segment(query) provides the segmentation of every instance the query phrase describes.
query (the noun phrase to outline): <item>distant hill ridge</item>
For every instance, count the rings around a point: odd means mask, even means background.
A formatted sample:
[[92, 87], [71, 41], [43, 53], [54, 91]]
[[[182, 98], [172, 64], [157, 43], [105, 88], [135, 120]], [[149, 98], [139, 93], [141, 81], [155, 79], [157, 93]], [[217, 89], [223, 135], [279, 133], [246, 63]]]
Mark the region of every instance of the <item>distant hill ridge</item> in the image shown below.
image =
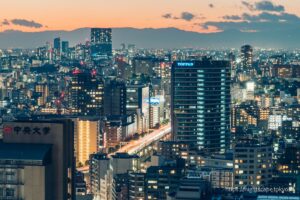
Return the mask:
[[[283, 30], [275, 32], [241, 32], [237, 30], [232, 30], [216, 33], [211, 33], [207, 34], [180, 30], [175, 28], [166, 28], [154, 29], [148, 28], [144, 29], [128, 28], [113, 28], [113, 48], [120, 48], [121, 43], [130, 44], [134, 44], [139, 48], [182, 48], [186, 47], [203, 48], [237, 48], [246, 43], [252, 44], [253, 46], [267, 48], [300, 48], [300, 29], [290, 30]], [[71, 46], [75, 44], [82, 43], [89, 40], [90, 28], [82, 28], [69, 31], [58, 30], [56, 31], [26, 32], [11, 30], [0, 32], [0, 49], [15, 48], [35, 48], [44, 45], [47, 41], [52, 43], [54, 38], [59, 36], [63, 40], [69, 41]]]

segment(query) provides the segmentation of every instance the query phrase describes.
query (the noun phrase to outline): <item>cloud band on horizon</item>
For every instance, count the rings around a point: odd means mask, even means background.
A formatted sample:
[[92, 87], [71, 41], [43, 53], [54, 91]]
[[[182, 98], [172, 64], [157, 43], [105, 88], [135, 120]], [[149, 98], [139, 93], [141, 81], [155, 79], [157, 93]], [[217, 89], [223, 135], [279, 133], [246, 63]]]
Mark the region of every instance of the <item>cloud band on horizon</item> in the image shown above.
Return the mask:
[[34, 28], [38, 29], [44, 27], [44, 25], [33, 20], [19, 19], [13, 19], [9, 20], [5, 19], [0, 23], [0, 26], [5, 26], [14, 25], [26, 27], [30, 28]]

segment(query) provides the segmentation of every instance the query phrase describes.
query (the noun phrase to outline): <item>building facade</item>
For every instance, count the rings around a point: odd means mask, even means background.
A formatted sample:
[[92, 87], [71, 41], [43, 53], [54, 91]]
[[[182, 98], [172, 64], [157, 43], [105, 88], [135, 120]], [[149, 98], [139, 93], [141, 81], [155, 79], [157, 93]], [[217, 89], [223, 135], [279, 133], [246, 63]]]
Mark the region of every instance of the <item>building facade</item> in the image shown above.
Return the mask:
[[201, 150], [213, 152], [224, 152], [229, 144], [230, 112], [230, 63], [226, 61], [214, 61], [206, 59], [196, 61], [174, 62], [172, 69], [172, 88], [171, 111], [173, 134], [173, 139], [176, 140], [185, 142]]
[[91, 56], [93, 60], [97, 60], [108, 59], [112, 57], [112, 29], [108, 28], [92, 28], [91, 31]]
[[95, 153], [98, 151], [99, 145], [100, 123], [100, 121], [96, 119], [82, 118], [77, 118], [75, 119], [74, 120], [74, 142], [76, 161], [77, 166], [81, 165], [85, 165], [86, 163], [89, 159], [90, 154]]
[[126, 115], [126, 86], [125, 82], [118, 80], [112, 80], [105, 84], [104, 93], [104, 114], [107, 115]]
[[272, 177], [272, 147], [270, 143], [261, 141], [254, 139], [241, 139], [235, 144], [233, 149], [234, 151], [234, 187], [266, 187], [268, 184]]
[[70, 87], [69, 96], [70, 94], [69, 102], [72, 115], [73, 114], [84, 116], [103, 116], [103, 107], [104, 85], [102, 80], [97, 78], [94, 74], [90, 73], [81, 72], [80, 70], [74, 70]]
[[[49, 120], [47, 121], [24, 121], [8, 122], [4, 124], [4, 128], [3, 143], [0, 144], [1, 153], [0, 160], [3, 164], [0, 170], [9, 179], [11, 179], [11, 182], [2, 182], [1, 188], [6, 190], [7, 199], [42, 200], [49, 200], [53, 199], [60, 200], [75, 200], [74, 179], [75, 166], [74, 155], [73, 132], [74, 126], [72, 120]], [[10, 187], [16, 182], [17, 187]], [[9, 160], [12, 162], [7, 162]]]

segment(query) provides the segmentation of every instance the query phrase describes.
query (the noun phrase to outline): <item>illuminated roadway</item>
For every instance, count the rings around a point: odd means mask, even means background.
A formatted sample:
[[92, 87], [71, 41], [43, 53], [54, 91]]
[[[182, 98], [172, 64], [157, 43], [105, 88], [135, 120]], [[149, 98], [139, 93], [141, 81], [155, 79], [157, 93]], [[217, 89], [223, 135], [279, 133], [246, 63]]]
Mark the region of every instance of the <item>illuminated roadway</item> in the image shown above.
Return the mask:
[[[128, 143], [120, 148], [119, 150], [111, 154], [109, 154], [109, 156], [113, 155], [115, 153], [126, 152], [129, 154], [135, 154], [152, 143], [159, 140], [171, 132], [171, 127], [170, 125], [166, 125], [152, 132], [137, 140], [133, 140]], [[89, 166], [85, 166], [80, 168], [76, 169], [79, 171], [87, 171], [89, 170]]]
[[137, 140], [130, 141], [129, 143], [121, 147], [117, 152], [126, 152], [129, 154], [134, 154], [140, 151], [147, 146], [154, 142], [159, 140], [165, 136], [167, 134], [171, 132], [171, 128], [170, 125], [166, 125], [157, 130], [156, 130]]

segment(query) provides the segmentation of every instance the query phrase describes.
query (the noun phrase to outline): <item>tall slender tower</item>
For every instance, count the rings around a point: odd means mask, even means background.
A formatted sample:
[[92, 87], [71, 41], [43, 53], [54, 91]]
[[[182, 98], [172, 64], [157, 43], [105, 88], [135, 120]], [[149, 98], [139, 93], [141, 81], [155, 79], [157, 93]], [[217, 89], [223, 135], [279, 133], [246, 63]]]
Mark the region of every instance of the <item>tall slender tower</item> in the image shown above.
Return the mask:
[[171, 95], [171, 105], [173, 137], [174, 140], [186, 142], [192, 147], [209, 152], [223, 152], [229, 147], [230, 121], [230, 63], [227, 61], [213, 61], [205, 58], [201, 62], [200, 60], [179, 62], [173, 62], [171, 84], [172, 88]]
[[55, 60], [60, 60], [61, 54], [61, 41], [60, 37], [58, 37], [54, 39], [53, 46]]
[[253, 71], [253, 47], [249, 45], [245, 45], [241, 47], [241, 53], [240, 51], [242, 66], [241, 65], [242, 69], [243, 70], [251, 75]]

